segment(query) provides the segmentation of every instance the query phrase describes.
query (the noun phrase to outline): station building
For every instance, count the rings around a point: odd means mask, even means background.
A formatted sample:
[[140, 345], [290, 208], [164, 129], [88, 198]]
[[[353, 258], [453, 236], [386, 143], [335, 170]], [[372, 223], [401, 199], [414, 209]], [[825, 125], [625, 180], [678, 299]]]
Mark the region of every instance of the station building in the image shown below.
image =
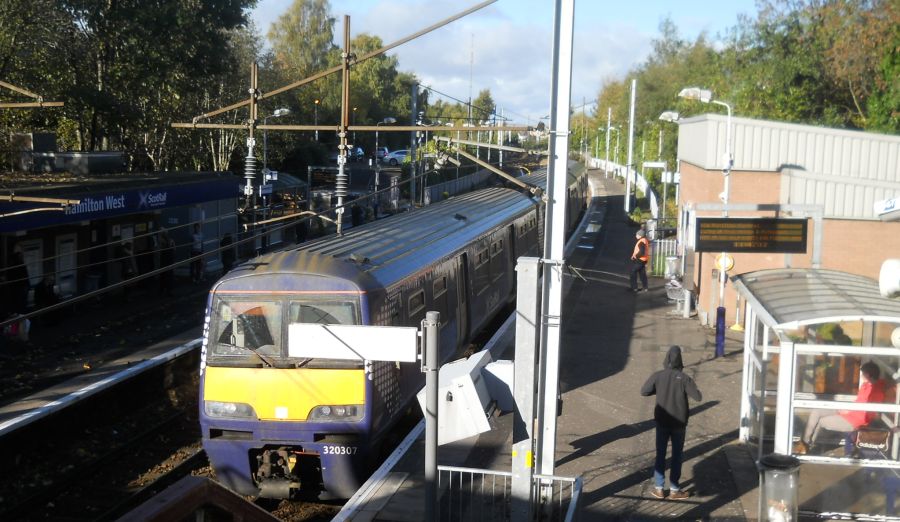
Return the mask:
[[[236, 235], [238, 228], [238, 199], [241, 192], [240, 179], [229, 172], [129, 173], [8, 173], [0, 176], [0, 283], [5, 290], [11, 288], [23, 262], [27, 270], [28, 286], [33, 289], [48, 275], [52, 275], [59, 296], [63, 298], [88, 292], [119, 281], [121, 277], [118, 260], [122, 244], [129, 243], [138, 273], [149, 272], [159, 266], [158, 236], [163, 227], [176, 244], [175, 260], [189, 258], [194, 223], [200, 223], [205, 252], [219, 247], [219, 238], [228, 231]], [[54, 203], [16, 200], [22, 197], [79, 200], [78, 204], [65, 207]], [[205, 264], [207, 270], [216, 270], [220, 265], [219, 256], [209, 256]], [[8, 310], [21, 313], [25, 310]]]
[[[900, 256], [900, 222], [881, 222], [875, 214], [875, 202], [900, 196], [900, 136], [896, 136], [743, 118], [731, 118], [733, 167], [729, 176], [728, 206], [739, 206], [745, 210], [729, 210], [729, 217], [747, 217], [808, 218], [806, 251], [802, 253], [729, 253], [735, 263], [728, 276], [766, 269], [783, 268], [823, 268], [856, 274], [877, 280], [882, 262], [887, 258]], [[721, 217], [724, 191], [723, 158], [729, 133], [727, 117], [719, 115], [706, 114], [679, 121], [678, 149], [680, 177], [678, 204], [680, 211], [679, 229], [685, 257], [685, 283], [692, 286], [701, 322], [713, 324], [717, 306], [725, 306], [727, 324], [740, 323], [743, 312], [737, 308], [737, 294], [728, 282], [721, 302], [716, 258], [720, 252], [695, 252], [696, 218], [701, 217]]]
[[[718, 115], [704, 115], [680, 121], [678, 154], [680, 159], [679, 229], [685, 269], [684, 280], [694, 290], [699, 320], [712, 325], [719, 305], [727, 309], [726, 324], [743, 325], [744, 337], [741, 413], [737, 421], [741, 440], [749, 444], [758, 463], [766, 453], [793, 454], [801, 463], [796, 484], [800, 515], [822, 518], [899, 520], [900, 464], [900, 300], [881, 296], [878, 281], [883, 261], [900, 256], [900, 223], [879, 220], [875, 203], [900, 196], [900, 137], [741, 118], [728, 119]], [[806, 225], [805, 248], [796, 251], [727, 253], [734, 259], [722, 298], [717, 261], [722, 252], [704, 250], [697, 218], [722, 218], [725, 183], [723, 169], [727, 138], [732, 135], [733, 167], [729, 175], [728, 218], [735, 221], [747, 218], [795, 218]], [[760, 498], [759, 513], [779, 521], [784, 505]], [[719, 230], [731, 234], [731, 221]]]

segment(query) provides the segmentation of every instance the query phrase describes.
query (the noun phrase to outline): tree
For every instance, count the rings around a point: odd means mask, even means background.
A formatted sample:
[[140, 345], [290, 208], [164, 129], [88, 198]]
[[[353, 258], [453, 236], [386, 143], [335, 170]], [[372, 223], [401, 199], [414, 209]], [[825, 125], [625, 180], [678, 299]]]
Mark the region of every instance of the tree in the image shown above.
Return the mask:
[[321, 71], [329, 66], [329, 52], [334, 48], [333, 41], [335, 20], [331, 15], [331, 8], [328, 0], [294, 0], [293, 4], [273, 23], [268, 33], [269, 39], [272, 43], [276, 64], [283, 69], [288, 71], [297, 79], [304, 78]]
[[496, 110], [496, 106], [489, 89], [482, 89], [478, 94], [476, 98], [472, 102], [472, 116], [474, 119], [484, 121], [490, 119]]

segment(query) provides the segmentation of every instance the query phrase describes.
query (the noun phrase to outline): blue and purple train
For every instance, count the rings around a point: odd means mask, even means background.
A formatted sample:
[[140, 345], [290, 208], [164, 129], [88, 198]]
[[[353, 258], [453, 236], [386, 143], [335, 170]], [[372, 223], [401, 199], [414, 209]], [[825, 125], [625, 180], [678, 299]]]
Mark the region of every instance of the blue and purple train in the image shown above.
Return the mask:
[[[215, 283], [208, 301], [201, 362], [200, 413], [203, 446], [220, 482], [241, 494], [284, 499], [304, 490], [332, 498], [349, 498], [367, 478], [398, 420], [408, 411], [425, 380], [418, 364], [305, 358], [294, 355], [305, 339], [291, 336], [293, 323], [419, 326], [427, 310], [440, 312], [441, 357], [446, 361], [459, 356], [475, 334], [515, 297], [515, 260], [521, 256], [540, 256], [543, 233], [543, 202], [524, 190], [496, 187], [460, 195], [413, 212], [397, 215], [348, 230], [345, 234], [262, 255], [238, 266]], [[581, 212], [586, 200], [586, 176], [573, 179], [568, 190], [570, 222]], [[545, 175], [529, 175], [518, 179], [543, 188]]]

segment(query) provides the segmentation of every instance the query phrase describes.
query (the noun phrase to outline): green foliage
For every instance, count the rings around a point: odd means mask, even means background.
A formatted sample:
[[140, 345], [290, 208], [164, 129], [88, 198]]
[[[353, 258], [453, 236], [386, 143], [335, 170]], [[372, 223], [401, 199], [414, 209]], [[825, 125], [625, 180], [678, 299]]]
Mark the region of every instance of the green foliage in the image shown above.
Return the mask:
[[78, 150], [125, 150], [134, 168], [163, 170], [173, 165], [179, 155], [194, 156], [199, 147], [199, 140], [177, 147], [172, 145], [170, 124], [179, 114], [188, 119], [205, 99], [237, 62], [232, 51], [234, 33], [247, 25], [246, 11], [255, 5], [255, 0], [214, 0], [202, 2], [158, 0], [151, 6], [136, 0], [113, 2], [97, 0], [11, 0], [0, 4], [0, 78], [41, 94], [46, 100], [63, 101], [66, 105], [60, 109], [0, 112], [0, 125], [14, 132], [37, 130], [58, 130], [61, 145]]
[[[730, 102], [737, 116], [900, 134], [900, 21], [900, 2], [889, 0], [761, 0], [755, 17], [741, 17], [736, 26], [718, 37], [714, 46], [703, 33], [692, 42], [681, 38], [672, 20], [663, 20], [649, 58], [621, 79], [607, 81], [598, 89], [597, 111], [582, 123], [579, 110], [572, 118], [570, 148], [577, 149], [583, 139], [592, 145], [598, 137], [605, 157], [607, 108], [612, 109], [612, 125], [619, 127], [618, 163], [626, 164], [631, 78], [637, 79], [637, 99], [635, 119], [634, 164], [639, 168], [643, 162], [659, 159], [675, 164], [677, 127], [657, 120], [662, 111], [675, 110], [686, 117], [723, 108], [676, 98], [681, 87], [698, 86], [712, 90], [717, 99]], [[646, 175], [657, 192], [661, 193], [658, 171], [646, 171]], [[616, 158], [616, 131], [610, 133], [610, 160]], [[661, 155], [657, 149], [661, 132], [663, 144]]]

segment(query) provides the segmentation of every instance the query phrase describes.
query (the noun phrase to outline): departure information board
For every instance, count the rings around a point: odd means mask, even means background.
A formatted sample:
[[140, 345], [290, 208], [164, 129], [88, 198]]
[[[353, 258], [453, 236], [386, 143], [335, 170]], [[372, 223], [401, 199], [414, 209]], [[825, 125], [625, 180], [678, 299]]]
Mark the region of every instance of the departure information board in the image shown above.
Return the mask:
[[804, 253], [807, 249], [807, 219], [767, 218], [698, 218], [696, 220], [696, 233], [695, 252], [771, 253]]

